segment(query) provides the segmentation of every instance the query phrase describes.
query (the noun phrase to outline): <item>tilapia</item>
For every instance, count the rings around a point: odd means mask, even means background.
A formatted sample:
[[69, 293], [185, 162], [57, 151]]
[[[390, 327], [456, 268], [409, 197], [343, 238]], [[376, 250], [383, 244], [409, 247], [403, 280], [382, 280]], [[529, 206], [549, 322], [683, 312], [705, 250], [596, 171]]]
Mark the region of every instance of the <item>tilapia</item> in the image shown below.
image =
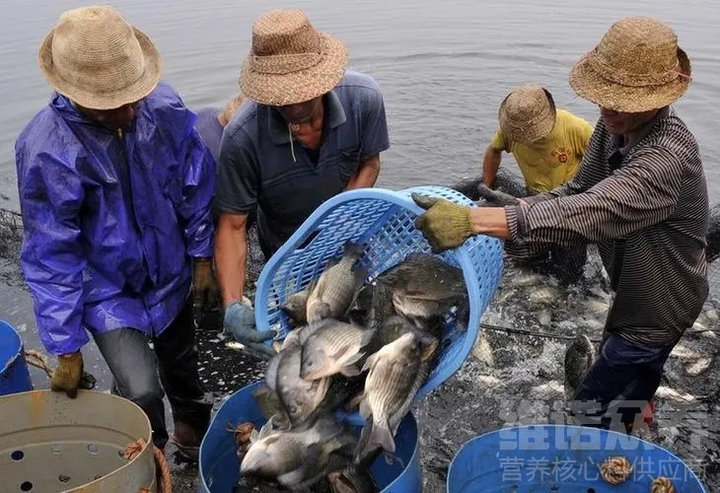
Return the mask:
[[332, 472], [328, 476], [330, 487], [332, 493], [376, 493], [380, 491], [376, 481], [368, 469], [360, 467], [349, 467], [341, 471]]
[[330, 383], [328, 379], [322, 378], [311, 381], [306, 380], [300, 377], [302, 353], [302, 347], [296, 343], [292, 343], [273, 358], [266, 369], [266, 382], [269, 388], [273, 389], [277, 394], [284, 407], [293, 426], [305, 425], [312, 420], [324, 399]]
[[364, 247], [349, 243], [345, 245], [342, 258], [338, 260], [330, 260], [314, 288], [310, 293], [307, 302], [306, 321], [311, 322], [327, 318], [344, 319], [355, 300], [364, 280], [367, 275], [367, 269], [360, 265], [355, 265], [363, 253]]
[[581, 334], [568, 346], [566, 350], [564, 363], [565, 375], [564, 381], [565, 395], [568, 400], [573, 400], [577, 391], [585, 376], [594, 363], [594, 348], [589, 338], [585, 335]]
[[307, 337], [302, 346], [302, 363], [300, 375], [303, 379], [313, 380], [331, 376], [339, 373], [349, 377], [360, 374], [360, 370], [357, 364], [361, 359], [364, 353], [360, 351], [365, 338], [370, 336], [367, 330], [355, 325], [327, 319], [324, 324]]
[[289, 295], [281, 306], [281, 310], [299, 324], [307, 324], [307, 305], [310, 294], [315, 288], [317, 281], [313, 279], [304, 289]]
[[[335, 452], [344, 450], [349, 452], [356, 443], [355, 439], [342, 424], [335, 421], [333, 417], [325, 415], [317, 419], [313, 426], [303, 430], [273, 431], [263, 435], [253, 442], [242, 461], [240, 469], [242, 475], [274, 482], [292, 490], [300, 490], [309, 487], [323, 478], [332, 471], [328, 467]], [[335, 470], [342, 468], [342, 464], [335, 464]]]
[[280, 399], [275, 391], [269, 387], [267, 383], [259, 386], [253, 391], [252, 395], [256, 403], [260, 409], [264, 417], [269, 420], [274, 416], [279, 420], [284, 418], [288, 419], [285, 409]]
[[[428, 327], [428, 321], [443, 317], [451, 307], [456, 306], [459, 313], [467, 314], [468, 306], [468, 296], [462, 270], [451, 265], [431, 254], [414, 252], [407, 255], [404, 260], [379, 276], [378, 281], [391, 287], [393, 291], [393, 304], [398, 313], [420, 325]], [[437, 327], [437, 323], [431, 324]]]
[[479, 196], [487, 201], [491, 205], [499, 206], [512, 205], [516, 205], [520, 204], [519, 200], [514, 196], [497, 190], [493, 190], [489, 188], [482, 183], [478, 184], [478, 192]]
[[400, 422], [407, 412], [417, 392], [429, 374], [429, 362], [422, 359], [420, 342], [412, 332], [408, 332], [391, 343], [386, 345], [366, 360], [363, 370], [369, 370], [365, 384], [364, 398], [360, 405], [360, 414], [366, 420], [355, 453], [354, 463], [359, 464], [370, 453], [380, 447], [389, 452], [395, 452], [394, 437]]

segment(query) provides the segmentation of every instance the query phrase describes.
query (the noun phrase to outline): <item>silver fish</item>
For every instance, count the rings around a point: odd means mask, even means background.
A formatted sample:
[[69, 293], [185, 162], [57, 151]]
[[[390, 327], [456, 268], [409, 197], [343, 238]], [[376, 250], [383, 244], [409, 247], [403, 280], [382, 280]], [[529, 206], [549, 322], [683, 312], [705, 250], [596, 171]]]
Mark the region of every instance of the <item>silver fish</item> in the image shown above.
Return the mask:
[[594, 362], [594, 350], [591, 340], [585, 335], [581, 333], [566, 349], [564, 364], [565, 374], [564, 383], [565, 395], [568, 400], [574, 399], [576, 393], [585, 376]]
[[292, 490], [299, 490], [307, 488], [317, 482], [328, 474], [327, 467], [334, 452], [344, 450], [351, 450], [356, 441], [343, 425], [336, 422], [332, 416], [322, 416], [308, 429], [287, 431], [275, 430], [265, 434], [261, 431], [259, 439], [253, 442], [243, 459], [240, 467], [241, 475], [275, 482]]
[[429, 373], [429, 363], [422, 360], [422, 347], [420, 342], [412, 332], [408, 332], [391, 343], [386, 345], [366, 360], [363, 370], [369, 370], [365, 384], [364, 398], [360, 405], [360, 414], [366, 420], [355, 453], [354, 462], [358, 464], [378, 447], [392, 453], [395, 449], [394, 436], [401, 421], [409, 409], [415, 395]]
[[363, 266], [354, 266], [363, 253], [363, 247], [349, 243], [345, 245], [342, 258], [338, 260], [331, 260], [317, 282], [314, 288], [310, 293], [307, 302], [306, 321], [311, 322], [327, 318], [341, 319], [345, 317], [355, 300], [364, 280], [367, 275], [367, 271]]
[[289, 418], [293, 426], [299, 426], [307, 424], [314, 417], [326, 394], [330, 383], [328, 379], [321, 378], [313, 381], [308, 381], [300, 377], [302, 352], [302, 347], [296, 343], [292, 343], [272, 359], [266, 370], [266, 384], [275, 391], [286, 410]]
[[354, 325], [327, 319], [327, 323], [320, 327], [307, 337], [302, 346], [302, 366], [299, 375], [304, 379], [313, 380], [328, 377], [338, 373], [350, 377], [360, 375], [360, 370], [357, 364], [361, 359], [363, 354], [360, 350], [366, 339], [371, 335], [364, 329]]
[[426, 325], [427, 321], [441, 317], [447, 313], [451, 307], [457, 306], [459, 313], [467, 314], [468, 296], [462, 270], [451, 265], [431, 254], [414, 252], [407, 255], [404, 260], [378, 277], [378, 282], [384, 283], [393, 289], [393, 303], [397, 312], [421, 325]]

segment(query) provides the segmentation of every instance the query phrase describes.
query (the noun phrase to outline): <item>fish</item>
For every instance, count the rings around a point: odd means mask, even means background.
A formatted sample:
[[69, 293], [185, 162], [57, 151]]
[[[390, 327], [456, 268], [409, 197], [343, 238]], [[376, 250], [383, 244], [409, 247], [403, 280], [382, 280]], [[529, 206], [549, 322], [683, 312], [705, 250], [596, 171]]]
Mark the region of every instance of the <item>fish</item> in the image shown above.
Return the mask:
[[576, 393], [585, 376], [593, 364], [595, 359], [594, 348], [589, 338], [585, 334], [580, 334], [568, 346], [565, 353], [564, 366], [565, 374], [564, 383], [565, 395], [568, 400], [574, 399]]
[[327, 320], [324, 324], [307, 337], [302, 346], [302, 364], [300, 372], [301, 378], [308, 380], [322, 379], [338, 373], [349, 377], [356, 376], [361, 373], [357, 364], [365, 354], [359, 350], [364, 344], [364, 340], [370, 337], [371, 333], [359, 326], [332, 320]]
[[378, 485], [373, 476], [367, 468], [355, 467], [352, 466], [340, 471], [336, 471], [329, 474], [328, 478], [330, 486], [331, 493], [377, 493], [380, 491]]
[[497, 190], [493, 190], [489, 188], [482, 183], [479, 183], [477, 188], [479, 196], [487, 201], [489, 204], [498, 206], [513, 205], [519, 205], [520, 203], [518, 199], [512, 195]]
[[365, 248], [348, 242], [344, 247], [342, 257], [338, 260], [334, 259], [329, 262], [307, 299], [306, 321], [312, 322], [327, 318], [343, 319], [353, 304], [367, 275], [367, 269], [360, 265], [354, 266], [363, 254]]
[[279, 308], [298, 324], [307, 324], [307, 305], [310, 294], [315, 288], [317, 281], [313, 279], [303, 290], [290, 294], [281, 305]]
[[266, 381], [266, 383], [258, 386], [252, 393], [254, 399], [264, 417], [269, 420], [274, 416], [278, 416], [278, 419], [290, 419], [286, 414], [285, 409], [279, 397], [275, 391], [268, 386]]
[[417, 392], [429, 373], [429, 363], [422, 360], [422, 346], [414, 333], [408, 332], [391, 343], [384, 346], [366, 360], [363, 371], [368, 370], [365, 384], [364, 397], [360, 405], [360, 414], [367, 421], [361, 432], [354, 458], [355, 465], [361, 463], [367, 455], [373, 452], [379, 447], [388, 452], [395, 453], [394, 436], [402, 419], [406, 414]]
[[322, 378], [310, 381], [301, 378], [300, 374], [302, 363], [302, 346], [297, 342], [291, 344], [273, 357], [266, 370], [266, 384], [276, 392], [287, 413], [293, 427], [307, 425], [312, 421], [325, 397], [330, 383], [328, 379]]
[[451, 307], [457, 306], [460, 313], [467, 313], [469, 304], [467, 291], [462, 270], [449, 264], [433, 254], [413, 252], [407, 255], [404, 260], [381, 274], [376, 280], [391, 287], [393, 291], [393, 304], [397, 312], [419, 325], [427, 327], [432, 326], [439, 327], [439, 323], [433, 322], [445, 315]]
[[[250, 477], [277, 483], [292, 490], [300, 490], [310, 487], [331, 472], [328, 468], [335, 452], [344, 451], [348, 458], [357, 440], [344, 426], [328, 414], [318, 418], [311, 427], [300, 430], [273, 430], [261, 435], [249, 448], [240, 465], [240, 472], [243, 477]], [[334, 469], [343, 467], [342, 462], [334, 464]]]

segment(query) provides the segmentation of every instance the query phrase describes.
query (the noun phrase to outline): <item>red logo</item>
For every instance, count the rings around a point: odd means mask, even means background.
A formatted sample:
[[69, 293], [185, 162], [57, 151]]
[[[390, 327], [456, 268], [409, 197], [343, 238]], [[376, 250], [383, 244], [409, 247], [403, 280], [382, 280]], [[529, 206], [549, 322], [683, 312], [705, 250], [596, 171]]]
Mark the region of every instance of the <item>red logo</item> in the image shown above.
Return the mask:
[[563, 164], [567, 163], [569, 157], [569, 153], [567, 149], [563, 147], [561, 147], [556, 150], [552, 151], [551, 155], [554, 157], [557, 157], [558, 161]]

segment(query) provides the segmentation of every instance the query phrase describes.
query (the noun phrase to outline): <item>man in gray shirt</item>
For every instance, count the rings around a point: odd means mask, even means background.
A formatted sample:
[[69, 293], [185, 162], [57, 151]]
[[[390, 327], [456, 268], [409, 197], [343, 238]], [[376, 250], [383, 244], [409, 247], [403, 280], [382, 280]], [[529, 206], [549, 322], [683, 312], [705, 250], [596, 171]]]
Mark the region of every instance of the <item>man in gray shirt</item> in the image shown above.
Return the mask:
[[253, 310], [242, 303], [247, 253], [246, 224], [248, 214], [256, 210], [260, 245], [267, 260], [285, 242], [320, 204], [345, 190], [374, 186], [380, 170], [380, 153], [390, 147], [383, 98], [378, 85], [370, 76], [346, 69], [348, 56], [346, 47], [340, 40], [314, 29], [302, 10], [273, 10], [257, 19], [253, 27], [252, 52], [243, 65], [241, 80], [242, 91], [249, 99], [234, 116], [224, 131], [220, 150], [217, 198], [220, 215], [216, 244], [216, 260], [225, 309], [225, 328], [252, 352], [265, 356], [273, 354], [273, 349], [260, 342], [273, 336], [272, 332], [255, 330]]
[[529, 255], [549, 245], [597, 244], [616, 295], [608, 316], [599, 358], [580, 385], [571, 407], [588, 425], [610, 428], [618, 417], [629, 432], [659, 387], [665, 361], [684, 333], [697, 319], [708, 293], [707, 266], [705, 252], [709, 213], [706, 181], [697, 144], [690, 130], [669, 106], [686, 92], [691, 74], [689, 58], [678, 46], [676, 34], [668, 27], [648, 17], [631, 17], [615, 22], [596, 48], [576, 62], [569, 81], [575, 92], [598, 105], [601, 113], [578, 173], [562, 187], [525, 199], [521, 205], [502, 208], [468, 208], [419, 196], [416, 203], [429, 210], [415, 221], [436, 251], [457, 246], [472, 234], [483, 234], [503, 238], [519, 254]]

